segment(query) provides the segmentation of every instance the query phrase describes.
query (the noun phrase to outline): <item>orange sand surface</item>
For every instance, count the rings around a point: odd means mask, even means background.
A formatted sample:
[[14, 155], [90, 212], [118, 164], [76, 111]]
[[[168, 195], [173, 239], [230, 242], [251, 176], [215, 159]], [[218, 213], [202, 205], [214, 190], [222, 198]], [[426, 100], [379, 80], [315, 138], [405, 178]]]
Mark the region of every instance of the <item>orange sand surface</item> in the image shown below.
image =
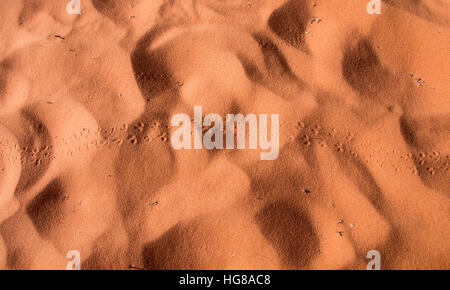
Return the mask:
[[[384, 0], [380, 14], [367, 14], [367, 0], [81, 0], [81, 15], [66, 12], [67, 0], [0, 0], [0, 269], [66, 269], [68, 250], [80, 251], [82, 269], [366, 269], [368, 250], [380, 251], [382, 269], [450, 269], [450, 5], [448, 0]], [[194, 105], [202, 105], [204, 114], [280, 114], [279, 158], [267, 162], [259, 158], [260, 150], [174, 150], [171, 145], [171, 116], [178, 113], [192, 114]]]

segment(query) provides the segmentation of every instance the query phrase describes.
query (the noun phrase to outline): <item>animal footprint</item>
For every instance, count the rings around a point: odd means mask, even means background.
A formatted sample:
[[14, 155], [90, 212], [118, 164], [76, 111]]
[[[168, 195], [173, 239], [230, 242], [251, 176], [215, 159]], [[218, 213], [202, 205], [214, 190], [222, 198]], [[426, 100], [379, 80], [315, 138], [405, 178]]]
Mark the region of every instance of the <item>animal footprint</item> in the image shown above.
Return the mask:
[[131, 135], [129, 136], [128, 136], [127, 140], [130, 141], [131, 144], [136, 145], [138, 142], [137, 137], [135, 135]]
[[134, 129], [142, 133], [144, 131], [145, 125], [144, 123], [140, 122], [138, 123], [134, 126]]

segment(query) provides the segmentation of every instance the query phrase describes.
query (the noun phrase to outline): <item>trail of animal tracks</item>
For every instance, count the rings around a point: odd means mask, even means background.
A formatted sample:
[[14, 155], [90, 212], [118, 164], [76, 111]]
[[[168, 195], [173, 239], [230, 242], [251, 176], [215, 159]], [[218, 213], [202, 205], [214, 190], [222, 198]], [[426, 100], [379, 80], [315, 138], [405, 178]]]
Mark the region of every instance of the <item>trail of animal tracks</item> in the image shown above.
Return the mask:
[[[400, 0], [382, 1], [381, 15], [368, 15], [365, 0], [229, 0], [81, 0], [81, 15], [70, 15], [66, 10], [67, 0], [1, 0], [0, 11], [0, 269], [66, 269], [68, 250], [80, 251], [83, 269], [330, 269], [365, 269], [367, 251], [379, 250], [383, 269], [450, 269], [450, 114], [449, 81], [450, 5], [444, 1], [430, 0], [414, 1]], [[280, 114], [279, 157], [272, 161], [260, 161], [258, 150], [174, 150], [170, 143], [170, 117], [181, 112], [190, 115], [195, 105], [202, 105], [204, 114]]]

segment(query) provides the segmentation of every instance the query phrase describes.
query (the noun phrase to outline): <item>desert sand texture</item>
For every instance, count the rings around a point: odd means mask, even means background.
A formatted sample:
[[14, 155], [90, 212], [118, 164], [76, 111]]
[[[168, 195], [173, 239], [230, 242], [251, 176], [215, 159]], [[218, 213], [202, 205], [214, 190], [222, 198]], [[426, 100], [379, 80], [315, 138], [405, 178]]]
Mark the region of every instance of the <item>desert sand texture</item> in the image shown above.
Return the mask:
[[[66, 269], [68, 251], [79, 251], [83, 269], [366, 269], [368, 250], [380, 251], [382, 269], [450, 269], [450, 3], [446, 0], [381, 0], [381, 14], [369, 14], [364, 0], [81, 0], [80, 14], [67, 13], [68, 0], [0, 0], [0, 269]], [[182, 113], [192, 116], [194, 106], [202, 106], [203, 114], [279, 114], [279, 156], [274, 160], [260, 160], [261, 149], [221, 150], [175, 150], [171, 144], [171, 116]]]

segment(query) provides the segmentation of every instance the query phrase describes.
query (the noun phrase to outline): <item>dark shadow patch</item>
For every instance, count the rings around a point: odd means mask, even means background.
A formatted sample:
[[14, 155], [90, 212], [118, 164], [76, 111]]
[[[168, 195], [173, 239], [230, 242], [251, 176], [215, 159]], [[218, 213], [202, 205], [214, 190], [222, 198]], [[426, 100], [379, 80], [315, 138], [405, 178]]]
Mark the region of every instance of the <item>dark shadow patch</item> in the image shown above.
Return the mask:
[[[16, 192], [19, 193], [24, 192], [37, 182], [47, 171], [52, 161], [51, 155], [52, 153], [52, 140], [46, 127], [29, 109], [24, 109], [20, 116], [23, 120], [22, 127], [21, 138], [18, 138], [22, 149], [21, 152], [21, 158], [23, 161], [20, 179], [17, 185]], [[46, 148], [47, 146], [48, 150], [42, 150]], [[49, 156], [45, 156], [46, 153]], [[31, 171], [34, 174], [30, 174]]]
[[126, 11], [133, 6], [134, 1], [127, 0], [123, 1], [123, 0], [119, 1], [115, 0], [92, 0], [92, 4], [97, 11], [107, 17], [116, 24], [121, 25], [125, 25], [130, 19], [130, 15], [126, 15]]
[[257, 83], [261, 83], [263, 79], [263, 74], [256, 63], [242, 54], [238, 54], [237, 57], [241, 63], [243, 67], [248, 78], [252, 81]]
[[345, 50], [342, 65], [343, 75], [346, 81], [357, 91], [362, 95], [368, 96], [374, 99], [378, 98], [378, 93], [382, 90], [391, 85], [388, 78], [391, 75], [388, 70], [383, 67], [370, 41], [366, 38], [361, 38], [356, 41], [351, 41]]
[[410, 146], [417, 146], [418, 144], [417, 145], [415, 134], [413, 129], [403, 115], [400, 119], [400, 127], [402, 135], [407, 142]]
[[[159, 238], [156, 240], [145, 245], [142, 253], [144, 268], [151, 270], [190, 270], [198, 268], [197, 261], [193, 251], [178, 251], [182, 243], [184, 247], [189, 242], [185, 240], [189, 237], [187, 229], [179, 225], [176, 225]], [[183, 238], [183, 242], [179, 240]]]
[[311, 260], [319, 254], [319, 241], [311, 222], [308, 216], [298, 208], [295, 207], [284, 201], [277, 201], [265, 207], [257, 213], [255, 218], [264, 237], [270, 242], [277, 252], [280, 258], [283, 268], [296, 269], [305, 267], [310, 264]]
[[54, 180], [46, 186], [47, 187], [34, 198], [27, 207], [26, 211], [40, 235], [44, 237], [48, 235], [53, 227], [55, 225], [60, 223], [59, 219], [61, 214], [61, 205], [67, 197], [63, 196], [63, 189], [61, 184], [58, 180]]
[[448, 159], [441, 153], [443, 141], [450, 131], [450, 118], [445, 116], [421, 118], [412, 118], [404, 115], [400, 119], [400, 125], [402, 136], [410, 147], [412, 155], [411, 157], [420, 178], [423, 184], [435, 191], [443, 194], [449, 197], [450, 180], [448, 177]]
[[265, 87], [280, 96], [288, 100], [295, 97], [297, 93], [302, 91], [304, 87], [304, 82], [297, 77], [292, 71], [285, 57], [282, 52], [274, 42], [267, 37], [261, 34], [255, 33], [252, 36], [258, 44], [262, 52], [265, 66], [264, 68], [259, 68], [249, 60], [241, 56], [239, 58], [250, 80], [254, 81]]
[[150, 101], [150, 99], [160, 95], [165, 91], [169, 90], [177, 86], [177, 82], [169, 72], [169, 70], [165, 61], [165, 56], [163, 51], [156, 51], [150, 50], [151, 44], [168, 29], [168, 26], [158, 26], [147, 32], [138, 42], [136, 47], [131, 55], [131, 61], [136, 81], [146, 101]]
[[258, 43], [264, 56], [264, 60], [266, 68], [271, 76], [279, 78], [287, 78], [290, 80], [295, 80], [297, 79], [291, 70], [287, 61], [283, 54], [280, 50], [275, 43], [274, 43], [268, 38], [260, 34], [254, 34], [253, 37]]
[[274, 11], [271, 15], [268, 21], [268, 24], [272, 31], [280, 37], [286, 43], [296, 48], [306, 52], [305, 41], [305, 34], [308, 21], [310, 17], [310, 13], [307, 5], [307, 1], [299, 0], [289, 0], [282, 6]]

